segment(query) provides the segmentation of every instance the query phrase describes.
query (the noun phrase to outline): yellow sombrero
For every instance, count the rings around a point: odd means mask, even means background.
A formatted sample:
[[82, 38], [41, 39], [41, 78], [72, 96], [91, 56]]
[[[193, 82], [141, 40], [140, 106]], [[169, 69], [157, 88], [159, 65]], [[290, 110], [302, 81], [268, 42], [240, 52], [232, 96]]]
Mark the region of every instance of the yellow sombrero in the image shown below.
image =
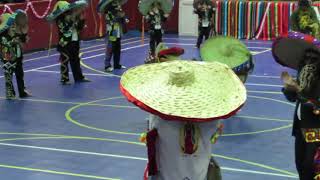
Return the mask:
[[120, 88], [122, 92], [128, 100], [144, 110], [160, 117], [166, 120], [170, 120], [196, 122], [201, 122], [210, 121], [223, 118], [228, 118], [238, 111], [246, 101], [246, 90], [243, 84], [234, 72], [227, 66], [221, 63], [215, 62], [211, 63], [203, 62], [176, 60], [178, 61], [172, 61], [160, 63], [148, 64], [135, 67], [124, 73], [121, 79]]

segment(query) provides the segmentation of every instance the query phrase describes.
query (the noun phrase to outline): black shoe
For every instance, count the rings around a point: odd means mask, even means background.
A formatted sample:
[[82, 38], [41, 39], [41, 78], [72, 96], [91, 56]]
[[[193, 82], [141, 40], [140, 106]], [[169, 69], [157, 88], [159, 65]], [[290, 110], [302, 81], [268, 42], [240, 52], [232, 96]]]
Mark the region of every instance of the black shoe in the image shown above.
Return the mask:
[[68, 80], [61, 80], [61, 84], [64, 85], [71, 85], [70, 81]]
[[20, 98], [24, 98], [32, 96], [31, 93], [30, 93], [26, 91], [25, 91], [19, 95]]

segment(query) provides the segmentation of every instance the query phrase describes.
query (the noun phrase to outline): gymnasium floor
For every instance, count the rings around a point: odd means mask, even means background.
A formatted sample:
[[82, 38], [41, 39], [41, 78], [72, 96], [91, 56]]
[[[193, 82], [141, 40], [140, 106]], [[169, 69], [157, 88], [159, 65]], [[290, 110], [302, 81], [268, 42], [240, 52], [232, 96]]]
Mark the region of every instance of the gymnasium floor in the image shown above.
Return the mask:
[[[118, 89], [120, 76], [124, 70], [119, 70], [112, 74], [103, 73], [104, 47], [104, 41], [100, 39], [82, 42], [83, 71], [92, 82], [88, 83], [63, 86], [59, 84], [59, 72], [58, 55], [55, 50], [51, 50], [49, 58], [47, 50], [25, 55], [25, 78], [27, 86], [34, 96], [29, 99], [9, 101], [5, 100], [3, 71], [0, 71], [0, 180], [66, 180], [103, 179], [141, 180], [146, 163], [146, 149], [144, 145], [138, 142], [139, 134], [145, 130], [147, 114], [126, 101]], [[246, 105], [236, 116], [225, 121], [225, 133], [214, 147], [213, 153], [222, 167], [224, 180], [274, 180], [297, 179], [294, 162], [293, 141], [291, 134], [291, 124], [294, 105], [286, 101], [281, 93], [281, 83], [279, 76], [283, 68], [279, 66], [273, 61], [270, 49], [272, 42], [254, 41], [244, 41], [254, 55], [256, 66], [254, 71], [246, 83], [249, 97]], [[122, 54], [122, 64], [128, 67], [142, 64], [147, 53], [148, 45], [148, 39], [142, 45], [138, 35], [129, 35], [123, 39]], [[186, 49], [184, 59], [198, 58], [198, 50], [194, 48], [195, 38], [189, 37], [178, 37], [174, 35], [166, 35], [164, 41], [170, 46], [178, 45]]]

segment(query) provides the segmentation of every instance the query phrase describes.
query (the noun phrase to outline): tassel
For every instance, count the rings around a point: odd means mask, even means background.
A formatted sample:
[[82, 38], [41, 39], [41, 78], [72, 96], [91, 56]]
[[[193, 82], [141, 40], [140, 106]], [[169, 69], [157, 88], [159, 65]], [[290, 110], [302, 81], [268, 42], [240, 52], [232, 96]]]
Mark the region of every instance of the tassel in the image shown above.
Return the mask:
[[139, 140], [140, 142], [145, 143], [147, 142], [147, 133], [145, 132], [141, 134]]
[[212, 134], [211, 140], [210, 140], [212, 144], [214, 144], [218, 141], [217, 140], [219, 137], [220, 136], [222, 135], [224, 126], [223, 124], [220, 124], [216, 126], [218, 127], [216, 131], [213, 135]]

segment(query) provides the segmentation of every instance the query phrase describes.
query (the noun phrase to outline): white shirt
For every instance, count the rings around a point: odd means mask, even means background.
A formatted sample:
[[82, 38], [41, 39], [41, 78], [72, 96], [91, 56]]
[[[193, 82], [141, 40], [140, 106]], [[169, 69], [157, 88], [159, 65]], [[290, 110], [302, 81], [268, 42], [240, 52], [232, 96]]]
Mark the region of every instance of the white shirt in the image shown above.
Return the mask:
[[150, 129], [156, 128], [158, 132], [158, 137], [156, 145], [157, 164], [159, 172], [156, 176], [155, 180], [185, 180], [183, 179], [192, 180], [206, 180], [207, 176], [209, 163], [212, 151], [211, 146], [210, 139], [216, 130], [216, 128], [218, 121], [207, 122], [203, 123], [194, 123], [194, 125], [199, 127], [200, 131], [200, 135], [198, 143], [198, 149], [195, 153], [191, 155], [185, 154], [181, 151], [180, 140], [180, 130], [184, 127], [185, 123], [176, 121], [167, 121], [163, 120], [156, 116], [152, 115], [150, 118]]
[[78, 33], [76, 29], [77, 28], [73, 28], [72, 35], [72, 41], [78, 41]]

